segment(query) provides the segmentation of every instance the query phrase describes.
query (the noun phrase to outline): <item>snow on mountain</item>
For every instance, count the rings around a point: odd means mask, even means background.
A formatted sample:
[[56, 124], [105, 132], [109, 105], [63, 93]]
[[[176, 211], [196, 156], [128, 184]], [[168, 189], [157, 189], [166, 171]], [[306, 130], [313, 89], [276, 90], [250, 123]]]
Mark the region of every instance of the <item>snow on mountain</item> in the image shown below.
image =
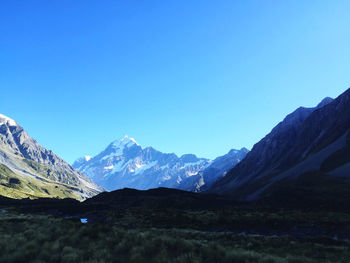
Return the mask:
[[114, 190], [127, 187], [138, 189], [147, 189], [159, 187], [165, 187], [182, 189], [187, 190], [194, 190], [198, 180], [203, 180], [203, 178], [198, 176], [200, 172], [209, 167], [212, 161], [204, 158], [199, 158], [192, 154], [186, 154], [180, 157], [172, 153], [162, 153], [151, 147], [143, 148], [132, 138], [126, 136], [109, 144], [104, 151], [87, 161], [81, 158], [76, 161], [73, 166], [91, 178], [97, 184], [108, 190]]
[[86, 156], [79, 158], [74, 162], [72, 166], [76, 168], [77, 169], [78, 169], [84, 165], [86, 163], [92, 159], [92, 157], [90, 156]]
[[10, 126], [18, 126], [18, 124], [12, 119], [2, 114], [0, 114], [0, 125], [8, 124], [6, 125]]

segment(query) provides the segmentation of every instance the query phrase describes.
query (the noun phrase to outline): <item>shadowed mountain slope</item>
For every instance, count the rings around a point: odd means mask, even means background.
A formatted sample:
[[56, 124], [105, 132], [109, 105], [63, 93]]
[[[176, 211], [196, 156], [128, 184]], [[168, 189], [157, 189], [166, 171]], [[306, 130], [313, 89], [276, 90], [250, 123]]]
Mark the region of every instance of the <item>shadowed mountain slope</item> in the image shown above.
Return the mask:
[[[298, 202], [298, 197], [304, 194], [315, 201], [322, 201], [335, 198], [337, 194], [343, 192], [344, 195], [338, 194], [338, 200], [346, 196], [350, 175], [349, 139], [350, 121], [350, 88], [334, 100], [326, 98], [316, 108], [300, 108], [288, 116], [280, 123], [264, 138], [253, 147], [252, 151], [248, 153], [245, 159], [231, 170], [225, 177], [214, 184], [210, 191], [213, 192], [230, 194], [237, 199], [248, 200], [263, 198], [278, 201], [283, 194], [283, 202]], [[296, 187], [302, 185], [304, 189]]]

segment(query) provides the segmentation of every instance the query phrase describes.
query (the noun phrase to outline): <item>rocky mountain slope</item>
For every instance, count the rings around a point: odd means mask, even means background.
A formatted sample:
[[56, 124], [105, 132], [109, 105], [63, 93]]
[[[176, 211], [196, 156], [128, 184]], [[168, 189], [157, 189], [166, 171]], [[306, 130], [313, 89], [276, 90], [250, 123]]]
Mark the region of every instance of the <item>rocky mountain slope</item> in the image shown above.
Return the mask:
[[350, 89], [334, 100], [326, 98], [316, 108], [300, 108], [288, 116], [280, 123], [264, 138], [253, 147], [244, 160], [232, 169], [225, 177], [214, 184], [209, 191], [220, 193], [228, 193], [238, 199], [253, 200], [261, 198], [271, 198], [275, 200], [290, 202], [303, 200], [307, 196], [311, 198], [325, 198], [333, 200], [330, 196], [339, 194], [340, 198], [343, 190], [349, 186], [350, 172]]
[[[229, 170], [228, 165], [231, 168], [244, 157], [246, 150], [238, 151], [233, 150], [230, 154], [230, 158], [221, 158], [213, 162], [204, 158], [199, 158], [192, 154], [186, 154], [180, 157], [172, 153], [163, 153], [158, 151], [151, 147], [143, 148], [132, 138], [125, 136], [119, 140], [113, 141], [106, 149], [93, 158], [87, 157], [80, 158], [72, 165], [91, 178], [97, 184], [108, 190], [114, 190], [128, 187], [142, 190], [159, 187], [165, 187], [174, 188], [192, 191], [197, 191], [205, 185], [210, 185], [226, 171]], [[210, 171], [206, 169], [214, 165]]]
[[73, 168], [67, 163], [51, 151], [46, 149], [40, 145], [32, 138], [28, 134], [24, 129], [13, 120], [5, 116], [0, 114], [0, 193], [3, 195], [17, 198], [28, 197], [69, 197], [79, 199], [84, 199], [92, 196], [102, 191], [103, 189], [94, 184], [90, 179]]
[[245, 148], [239, 150], [231, 149], [228, 153], [213, 160], [205, 169], [200, 171], [195, 175], [187, 179], [182, 185], [182, 189], [190, 191], [199, 192], [207, 190], [218, 180], [225, 176], [227, 173], [229, 171], [242, 160], [243, 160], [249, 151]]

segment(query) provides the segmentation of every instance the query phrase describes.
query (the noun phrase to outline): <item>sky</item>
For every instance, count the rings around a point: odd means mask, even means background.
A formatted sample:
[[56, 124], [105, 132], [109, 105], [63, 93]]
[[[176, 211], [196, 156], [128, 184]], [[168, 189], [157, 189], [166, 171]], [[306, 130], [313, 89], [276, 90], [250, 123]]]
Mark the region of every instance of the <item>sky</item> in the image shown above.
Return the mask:
[[299, 106], [313, 107], [326, 96], [335, 97], [350, 87], [350, 1], [296, 0], [292, 1], [248, 0], [189, 1], [137, 0], [118, 1], [60, 0], [1, 0], [0, 5], [0, 113], [15, 119], [36, 140], [45, 147], [52, 150], [71, 163], [77, 158], [84, 155], [96, 155], [110, 143], [126, 134], [134, 138], [144, 147], [151, 146], [163, 152], [191, 153], [212, 159], [227, 152], [232, 148], [251, 147], [268, 133], [280, 121]]

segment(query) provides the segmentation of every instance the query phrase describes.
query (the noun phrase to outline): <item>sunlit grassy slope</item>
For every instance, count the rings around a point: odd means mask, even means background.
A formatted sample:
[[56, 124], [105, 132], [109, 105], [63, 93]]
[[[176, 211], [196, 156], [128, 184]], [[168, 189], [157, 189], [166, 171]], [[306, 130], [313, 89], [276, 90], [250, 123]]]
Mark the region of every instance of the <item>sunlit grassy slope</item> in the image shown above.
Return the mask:
[[[0, 163], [0, 194], [7, 197], [19, 199], [20, 198], [38, 198], [43, 197], [66, 198], [70, 198], [81, 199], [74, 190], [78, 191], [78, 189], [67, 185], [54, 182], [49, 179], [38, 177], [35, 178], [30, 176], [21, 176], [15, 173], [6, 166]], [[41, 169], [45, 169], [42, 166]]]

